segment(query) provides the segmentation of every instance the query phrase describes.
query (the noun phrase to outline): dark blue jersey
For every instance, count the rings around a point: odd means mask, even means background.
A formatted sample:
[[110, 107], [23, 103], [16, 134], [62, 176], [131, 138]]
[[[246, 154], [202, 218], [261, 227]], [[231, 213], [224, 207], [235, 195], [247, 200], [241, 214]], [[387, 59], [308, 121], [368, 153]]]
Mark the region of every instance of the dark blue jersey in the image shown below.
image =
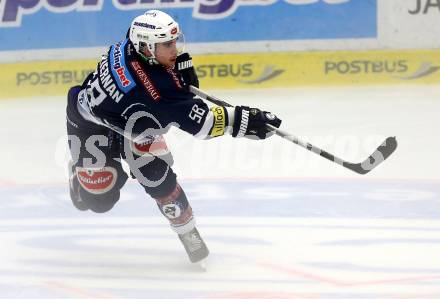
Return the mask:
[[85, 119], [110, 128], [137, 142], [142, 142], [154, 135], [162, 134], [168, 130], [171, 125], [179, 128], [197, 137], [204, 139], [223, 135], [230, 130], [230, 125], [234, 110], [218, 106], [211, 107], [188, 91], [178, 71], [158, 64], [150, 64], [137, 53], [130, 41], [128, 39], [111, 46], [98, 64], [97, 69], [86, 78], [78, 98], [78, 111]]

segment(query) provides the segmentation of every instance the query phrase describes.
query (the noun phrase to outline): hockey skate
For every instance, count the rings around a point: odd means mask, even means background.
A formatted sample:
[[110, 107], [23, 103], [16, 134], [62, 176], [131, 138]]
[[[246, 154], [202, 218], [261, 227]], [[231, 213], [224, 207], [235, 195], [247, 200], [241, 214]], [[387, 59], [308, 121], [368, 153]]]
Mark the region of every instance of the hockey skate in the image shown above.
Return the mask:
[[201, 261], [209, 255], [209, 251], [205, 243], [201, 237], [197, 229], [195, 227], [187, 233], [183, 234], [179, 234], [179, 238], [184, 246], [189, 258], [192, 263], [196, 263]]

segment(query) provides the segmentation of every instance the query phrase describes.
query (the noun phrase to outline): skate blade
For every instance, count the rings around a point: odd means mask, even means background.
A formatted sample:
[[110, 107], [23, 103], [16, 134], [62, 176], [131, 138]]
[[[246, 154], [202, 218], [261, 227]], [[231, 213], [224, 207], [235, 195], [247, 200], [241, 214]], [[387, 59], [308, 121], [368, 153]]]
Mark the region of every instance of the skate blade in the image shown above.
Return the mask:
[[208, 269], [208, 258], [205, 258], [200, 261], [193, 263], [193, 264], [198, 270], [202, 272], [206, 272]]

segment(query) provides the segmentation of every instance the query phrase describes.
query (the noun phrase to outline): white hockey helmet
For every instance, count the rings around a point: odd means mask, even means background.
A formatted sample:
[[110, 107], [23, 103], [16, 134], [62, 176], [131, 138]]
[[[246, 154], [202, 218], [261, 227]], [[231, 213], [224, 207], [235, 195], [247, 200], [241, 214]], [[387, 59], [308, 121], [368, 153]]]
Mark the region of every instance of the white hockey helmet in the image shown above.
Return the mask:
[[160, 43], [167, 42], [172, 40], [179, 39], [181, 45], [178, 46], [183, 49], [183, 35], [180, 30], [178, 23], [169, 15], [159, 10], [150, 10], [135, 18], [132, 22], [130, 27], [129, 38], [133, 44], [137, 52], [143, 56], [142, 49], [146, 46], [151, 54], [150, 58], [155, 58], [156, 43]]

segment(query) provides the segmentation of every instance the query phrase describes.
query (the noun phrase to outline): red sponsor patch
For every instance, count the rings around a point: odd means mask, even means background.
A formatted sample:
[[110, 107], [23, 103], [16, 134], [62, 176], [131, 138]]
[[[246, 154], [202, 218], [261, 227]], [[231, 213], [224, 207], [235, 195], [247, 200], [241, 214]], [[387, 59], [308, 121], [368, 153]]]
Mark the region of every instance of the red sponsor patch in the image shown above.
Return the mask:
[[113, 188], [116, 182], [117, 176], [117, 172], [115, 168], [109, 167], [105, 167], [101, 169], [86, 169], [81, 167], [77, 167], [76, 170], [78, 180], [82, 187], [87, 191], [93, 194], [102, 194], [107, 192]]
[[161, 97], [159, 93], [146, 73], [143, 69], [141, 65], [138, 61], [135, 60], [130, 63], [133, 68], [135, 72], [135, 74], [141, 82], [145, 89], [154, 101], [159, 101]]
[[116, 69], [116, 71], [123, 86], [125, 87], [131, 84], [131, 81], [126, 78], [125, 71], [124, 67], [120, 67]]
[[134, 151], [135, 149], [136, 153], [149, 153], [152, 143], [146, 142], [144, 143], [133, 143]]
[[137, 143], [131, 142], [132, 150], [136, 155], [141, 156], [145, 155], [146, 154], [150, 154], [156, 156], [160, 156], [169, 153], [165, 140], [163, 136], [158, 136], [151, 142]]
[[177, 34], [178, 30], [177, 27], [175, 27], [171, 29], [170, 33], [173, 35]]

